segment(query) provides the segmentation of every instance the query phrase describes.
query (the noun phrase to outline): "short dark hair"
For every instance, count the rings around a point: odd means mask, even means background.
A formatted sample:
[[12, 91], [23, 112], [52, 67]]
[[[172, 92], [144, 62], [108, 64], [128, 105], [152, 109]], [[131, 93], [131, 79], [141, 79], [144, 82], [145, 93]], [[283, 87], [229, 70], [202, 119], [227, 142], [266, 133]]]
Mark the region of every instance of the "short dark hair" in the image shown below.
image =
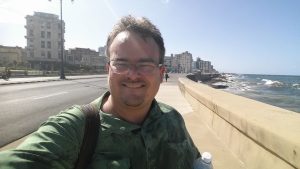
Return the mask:
[[164, 63], [165, 48], [163, 39], [159, 30], [154, 24], [152, 24], [150, 20], [144, 17], [140, 18], [136, 18], [130, 15], [121, 18], [118, 23], [116, 23], [109, 35], [107, 39], [106, 46], [106, 55], [109, 60], [110, 56], [109, 49], [115, 37], [120, 33], [124, 31], [127, 31], [136, 33], [140, 35], [144, 38], [148, 38], [149, 37], [154, 39], [159, 48], [159, 63], [162, 64]]

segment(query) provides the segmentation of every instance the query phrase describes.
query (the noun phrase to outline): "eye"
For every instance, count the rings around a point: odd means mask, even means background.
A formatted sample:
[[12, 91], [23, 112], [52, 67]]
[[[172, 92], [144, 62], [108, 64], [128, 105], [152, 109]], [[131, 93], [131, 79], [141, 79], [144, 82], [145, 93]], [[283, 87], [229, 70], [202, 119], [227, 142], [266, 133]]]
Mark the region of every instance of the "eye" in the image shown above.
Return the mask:
[[113, 66], [123, 66], [127, 64], [123, 62], [113, 62]]
[[155, 68], [155, 64], [153, 63], [140, 63], [138, 66], [141, 71], [151, 71]]
[[129, 65], [128, 63], [124, 62], [112, 62], [112, 67], [113, 65], [116, 69], [120, 70], [124, 70], [128, 69]]

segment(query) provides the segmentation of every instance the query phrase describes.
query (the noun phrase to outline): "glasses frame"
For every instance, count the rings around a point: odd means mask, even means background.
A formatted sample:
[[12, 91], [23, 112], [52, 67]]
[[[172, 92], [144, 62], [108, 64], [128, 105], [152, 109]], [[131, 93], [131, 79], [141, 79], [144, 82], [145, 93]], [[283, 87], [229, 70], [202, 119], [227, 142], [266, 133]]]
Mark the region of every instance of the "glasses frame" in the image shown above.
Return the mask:
[[[161, 64], [149, 61], [147, 62], [130, 63], [126, 61], [123, 61], [111, 60], [107, 62], [107, 63], [111, 69], [113, 73], [120, 74], [128, 74], [129, 70], [133, 70], [142, 75], [152, 75], [156, 68], [160, 68], [164, 65], [162, 64]], [[143, 71], [142, 70], [143, 64], [146, 64], [144, 63], [149, 63], [153, 64], [153, 68], [152, 70], [147, 72]], [[125, 64], [123, 65], [125, 69], [126, 70], [117, 70], [117, 68], [113, 65], [111, 64], [114, 62], [119, 62]], [[134, 70], [133, 68], [134, 66]]]

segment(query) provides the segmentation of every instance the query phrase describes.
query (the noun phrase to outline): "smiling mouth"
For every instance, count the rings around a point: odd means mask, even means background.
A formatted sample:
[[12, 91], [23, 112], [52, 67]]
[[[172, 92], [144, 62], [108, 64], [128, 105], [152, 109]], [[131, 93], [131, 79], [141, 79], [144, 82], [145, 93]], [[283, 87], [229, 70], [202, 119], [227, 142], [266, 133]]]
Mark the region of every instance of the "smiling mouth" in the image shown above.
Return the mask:
[[129, 88], [141, 88], [145, 86], [145, 84], [137, 82], [129, 83], [131, 82], [127, 83], [129, 82], [125, 83], [122, 83], [122, 86]]

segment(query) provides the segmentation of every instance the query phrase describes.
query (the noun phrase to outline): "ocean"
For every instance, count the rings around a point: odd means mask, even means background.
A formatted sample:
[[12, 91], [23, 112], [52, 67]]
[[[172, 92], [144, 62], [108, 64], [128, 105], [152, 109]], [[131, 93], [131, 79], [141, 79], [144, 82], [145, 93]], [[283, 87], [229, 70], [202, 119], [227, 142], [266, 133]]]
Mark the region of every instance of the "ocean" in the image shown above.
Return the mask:
[[262, 102], [279, 107], [299, 113], [300, 113], [300, 76], [280, 75], [268, 75], [246, 74], [226, 74], [228, 88], [224, 89], [223, 90], [231, 93], [253, 99]]

